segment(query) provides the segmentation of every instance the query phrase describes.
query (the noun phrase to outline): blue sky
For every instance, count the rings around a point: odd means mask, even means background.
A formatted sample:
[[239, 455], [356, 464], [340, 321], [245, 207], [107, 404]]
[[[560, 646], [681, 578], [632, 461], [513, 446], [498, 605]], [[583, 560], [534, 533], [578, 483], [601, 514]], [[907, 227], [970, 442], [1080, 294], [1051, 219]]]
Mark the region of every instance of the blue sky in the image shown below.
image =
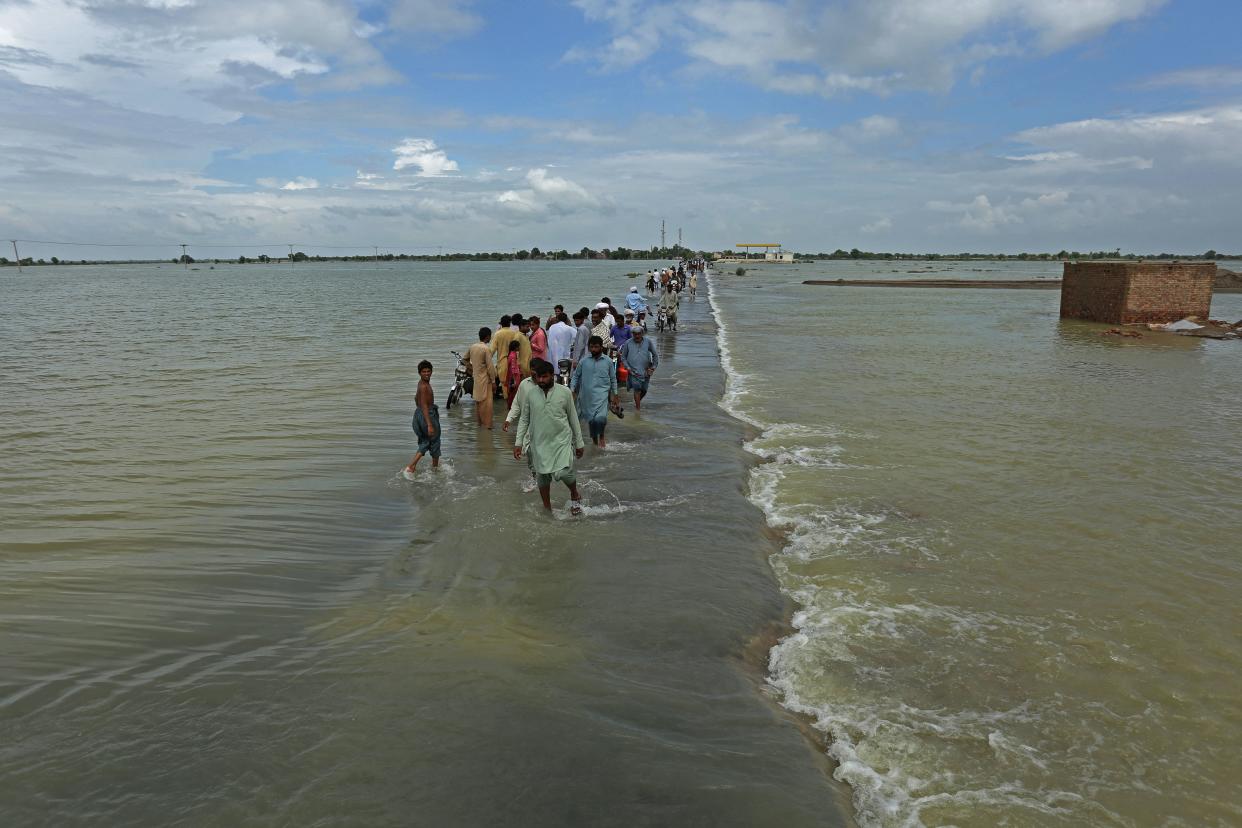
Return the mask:
[[[1161, 251], [1241, 250], [1237, 198], [1242, 185], [1242, 63], [1237, 50], [1242, 4], [1234, 0], [537, 0], [522, 3], [441, 0], [0, 0], [0, 238], [151, 243], [151, 252], [182, 241], [221, 256], [210, 244], [297, 246], [310, 252], [348, 245], [410, 251], [651, 246], [664, 219], [692, 245], [713, 250], [760, 237], [808, 252], [846, 247], [906, 251], [1110, 249]], [[35, 255], [80, 254], [28, 244]]]

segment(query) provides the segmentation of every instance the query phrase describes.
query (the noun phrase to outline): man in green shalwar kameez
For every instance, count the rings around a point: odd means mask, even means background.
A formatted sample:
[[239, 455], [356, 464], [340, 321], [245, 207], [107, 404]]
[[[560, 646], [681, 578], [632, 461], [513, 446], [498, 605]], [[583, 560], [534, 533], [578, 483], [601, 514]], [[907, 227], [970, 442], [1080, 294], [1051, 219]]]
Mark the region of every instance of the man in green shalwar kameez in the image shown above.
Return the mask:
[[554, 479], [565, 483], [571, 494], [571, 513], [579, 516], [582, 512], [573, 461], [583, 456], [584, 444], [573, 395], [567, 387], [555, 383], [552, 365], [543, 360], [532, 360], [531, 368], [535, 385], [525, 396], [519, 418], [513, 453], [514, 459], [521, 459], [524, 449], [529, 452], [539, 491], [545, 509], [551, 512], [550, 487]]

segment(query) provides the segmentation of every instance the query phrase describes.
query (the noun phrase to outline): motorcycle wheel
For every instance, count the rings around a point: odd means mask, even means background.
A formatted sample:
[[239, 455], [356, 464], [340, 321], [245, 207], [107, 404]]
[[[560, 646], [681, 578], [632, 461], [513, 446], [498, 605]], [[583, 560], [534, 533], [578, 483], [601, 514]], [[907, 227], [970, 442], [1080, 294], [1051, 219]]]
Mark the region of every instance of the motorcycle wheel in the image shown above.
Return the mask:
[[460, 400], [462, 392], [461, 387], [454, 387], [449, 393], [446, 406], [446, 410], [451, 410], [454, 404]]

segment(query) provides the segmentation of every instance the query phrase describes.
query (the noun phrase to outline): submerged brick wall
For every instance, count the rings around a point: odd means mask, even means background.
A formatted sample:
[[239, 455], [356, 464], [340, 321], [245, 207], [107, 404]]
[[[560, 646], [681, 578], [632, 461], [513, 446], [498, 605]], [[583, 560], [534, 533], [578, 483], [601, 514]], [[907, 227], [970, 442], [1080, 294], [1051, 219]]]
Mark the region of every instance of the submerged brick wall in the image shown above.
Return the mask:
[[1148, 322], [1170, 322], [1189, 316], [1208, 318], [1216, 269], [1215, 263], [1065, 262], [1060, 312], [1061, 318], [1077, 318], [1114, 324]]

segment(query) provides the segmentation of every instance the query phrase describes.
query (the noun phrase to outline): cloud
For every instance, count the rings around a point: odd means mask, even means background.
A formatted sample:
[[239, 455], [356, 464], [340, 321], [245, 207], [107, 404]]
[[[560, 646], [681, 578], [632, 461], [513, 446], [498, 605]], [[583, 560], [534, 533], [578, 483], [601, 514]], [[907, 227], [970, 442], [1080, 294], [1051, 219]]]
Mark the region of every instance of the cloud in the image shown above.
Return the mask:
[[1004, 156], [1005, 160], [1022, 163], [1044, 173], [1051, 171], [1063, 172], [1096, 173], [1119, 169], [1145, 170], [1154, 167], [1153, 159], [1134, 155], [1102, 158], [1087, 157], [1076, 151], [1051, 151], [1009, 156]]
[[94, 66], [112, 69], [129, 70], [139, 70], [144, 66], [139, 62], [122, 58], [114, 55], [92, 54], [83, 54], [80, 59], [82, 62], [90, 64]]
[[1069, 202], [1069, 193], [1066, 191], [1057, 191], [1057, 192], [1042, 194], [1037, 197], [1024, 199], [1021, 203], [1023, 207], [1038, 209], [1063, 206]]
[[320, 188], [319, 182], [315, 179], [302, 176], [299, 176], [291, 180], [282, 183], [280, 179], [269, 177], [260, 178], [255, 181], [259, 186], [269, 189], [278, 189], [288, 191], [311, 190]]
[[23, 66], [30, 66], [49, 67], [54, 66], [57, 62], [44, 52], [12, 45], [6, 45], [0, 44], [0, 66], [18, 67]]
[[439, 177], [459, 170], [457, 162], [450, 159], [444, 151], [439, 149], [433, 140], [424, 138], [406, 138], [392, 150], [397, 157], [393, 165], [394, 170], [401, 170], [413, 167], [418, 167], [417, 177]]
[[564, 56], [564, 60], [594, 62], [606, 69], [613, 70], [631, 67], [649, 58], [659, 49], [666, 38], [676, 38], [678, 34], [688, 32], [681, 22], [682, 12], [675, 3], [665, 4], [648, 4], [639, 0], [572, 0], [573, 4], [581, 10], [587, 20], [607, 23], [615, 34], [604, 46], [582, 46], [571, 48]]
[[537, 168], [529, 171], [526, 177], [527, 181], [534, 192], [542, 196], [557, 200], [584, 203], [594, 203], [594, 198], [580, 185], [565, 178], [550, 175], [547, 169]]
[[791, 94], [814, 94], [827, 97], [858, 92], [884, 94], [904, 89], [943, 91], [949, 89], [963, 72], [972, 71], [993, 58], [1055, 51], [1097, 36], [1119, 23], [1140, 18], [1163, 6], [1166, 0], [884, 0], [845, 0], [827, 5], [794, 0], [628, 0], [612, 3], [601, 0], [574, 0], [588, 21], [604, 24], [611, 34], [606, 43], [573, 47], [565, 58], [593, 62], [606, 70], [626, 69], [672, 48], [685, 51], [699, 64], [735, 71], [764, 88]]
[[1179, 70], [1152, 77], [1136, 85], [1139, 89], [1157, 89], [1173, 87], [1202, 88], [1222, 88], [1242, 86], [1242, 66], [1214, 66]]
[[859, 228], [861, 232], [867, 234], [874, 234], [886, 232], [892, 229], [893, 224], [890, 218], [886, 217], [882, 217], [874, 221]]
[[1096, 118], [1062, 123], [1025, 130], [1015, 136], [1017, 141], [1043, 150], [1027, 156], [1025, 160], [1068, 160], [1075, 156], [1129, 163], [1140, 169], [1149, 169], [1154, 165], [1190, 166], [1208, 163], [1242, 167], [1242, 153], [1237, 152], [1242, 143], [1242, 106], [1227, 105], [1216, 107], [1169, 113], [1136, 115], [1117, 118]]
[[551, 175], [545, 167], [529, 169], [525, 176], [526, 187], [506, 190], [495, 196], [494, 203], [505, 215], [521, 218], [536, 218], [554, 215], [562, 216], [587, 210], [610, 209], [610, 205], [588, 192], [583, 186], [567, 178]]
[[786, 152], [817, 151], [823, 148], [832, 141], [832, 137], [825, 131], [807, 128], [800, 126], [800, 119], [794, 115], [777, 115], [756, 120], [742, 128], [735, 128], [725, 139], [726, 144], [744, 147], [755, 147]]
[[889, 116], [879, 115], [872, 115], [841, 127], [836, 130], [838, 135], [851, 142], [868, 144], [902, 135], [902, 123], [897, 119]]
[[320, 184], [316, 179], [300, 176], [282, 185], [281, 190], [292, 191], [318, 189]]
[[[25, 83], [81, 93], [110, 103], [145, 112], [178, 114], [195, 120], [222, 123], [238, 118], [239, 112], [220, 103], [223, 99], [273, 83], [305, 82], [313, 78], [337, 87], [391, 82], [399, 77], [387, 66], [378, 50], [357, 32], [357, 10], [351, 0], [283, 0], [279, 3], [258, 3], [247, 0], [183, 0], [179, 2], [78, 2], [74, 0], [28, 0], [17, 3], [0, 3], [0, 56]], [[126, 73], [123, 82], [114, 75], [118, 71]]]
[[462, 36], [470, 34], [482, 27], [483, 19], [471, 10], [472, 0], [396, 0], [389, 11], [388, 24], [393, 29], [408, 33], [420, 33], [447, 36]]
[[1022, 218], [1006, 207], [994, 205], [986, 194], [979, 194], [972, 200], [963, 204], [940, 200], [929, 201], [926, 205], [927, 210], [935, 212], [959, 214], [958, 224], [965, 229], [983, 231], [991, 231], [1001, 226], [1021, 222]]

